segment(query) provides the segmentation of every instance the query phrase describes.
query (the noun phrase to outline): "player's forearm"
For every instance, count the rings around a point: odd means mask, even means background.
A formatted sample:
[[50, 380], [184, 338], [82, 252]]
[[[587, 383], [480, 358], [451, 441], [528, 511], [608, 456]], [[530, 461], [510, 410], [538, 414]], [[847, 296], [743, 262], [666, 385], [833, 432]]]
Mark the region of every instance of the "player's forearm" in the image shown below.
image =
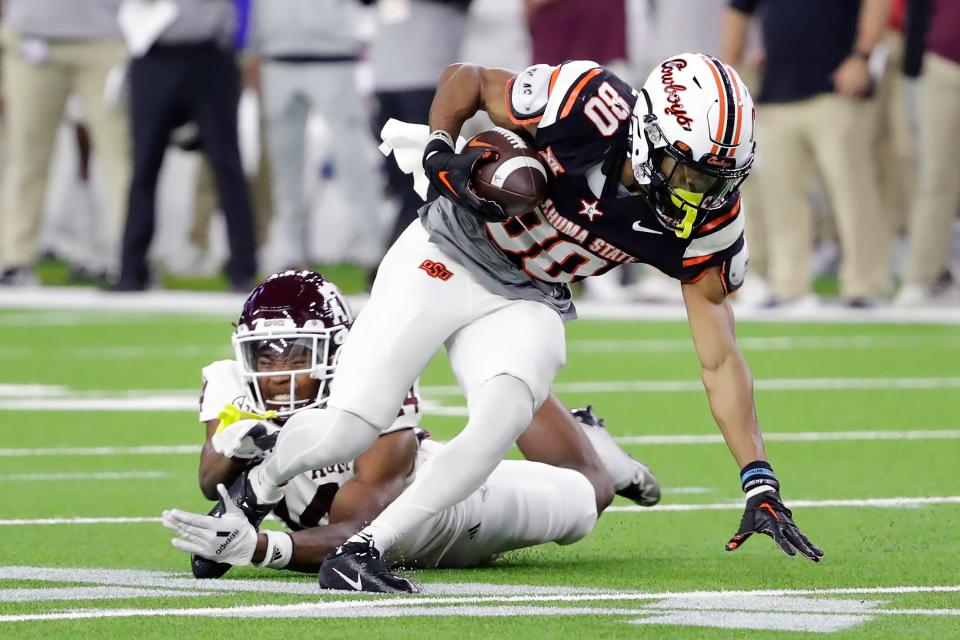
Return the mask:
[[731, 452], [740, 468], [754, 461], [766, 459], [763, 443], [756, 414], [752, 390], [752, 378], [748, 367], [742, 356], [737, 350], [726, 356], [715, 368], [703, 368], [703, 382], [707, 392], [713, 415]]
[[[291, 558], [285, 569], [307, 573], [316, 573], [325, 558], [329, 555], [341, 544], [360, 529], [361, 525], [349, 522], [343, 522], [330, 525], [319, 526], [292, 533], [293, 547]], [[266, 533], [259, 533], [257, 546], [251, 561], [256, 564], [263, 561], [268, 544]]]
[[246, 460], [229, 458], [215, 452], [208, 443], [202, 450], [199, 471], [199, 486], [204, 496], [210, 500], [217, 500], [218, 496], [216, 488], [218, 482], [228, 486], [240, 475], [250, 461]]
[[429, 124], [431, 131], [442, 130], [448, 132], [455, 141], [464, 123], [481, 109], [482, 103], [482, 88], [483, 82], [482, 69], [476, 65], [457, 63], [447, 67], [439, 79], [435, 96], [430, 109]]
[[864, 0], [861, 6], [858, 27], [858, 31], [853, 51], [860, 53], [870, 53], [879, 42], [886, 30], [891, 10], [892, 0]]

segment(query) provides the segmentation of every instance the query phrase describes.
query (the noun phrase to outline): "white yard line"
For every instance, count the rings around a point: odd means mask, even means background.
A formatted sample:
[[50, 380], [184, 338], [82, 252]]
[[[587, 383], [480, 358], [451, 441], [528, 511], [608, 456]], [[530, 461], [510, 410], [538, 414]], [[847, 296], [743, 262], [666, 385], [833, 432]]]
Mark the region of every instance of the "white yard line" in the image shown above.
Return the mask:
[[[764, 378], [754, 380], [754, 389], [768, 391], [803, 391], [919, 389], [960, 389], [960, 377], [896, 377], [792, 378]], [[551, 388], [555, 393], [631, 393], [704, 392], [703, 383], [698, 380], [621, 380], [617, 381], [588, 381], [555, 383]], [[443, 386], [426, 386], [420, 389], [427, 398], [462, 396], [461, 390], [455, 385]]]
[[161, 517], [62, 517], [58, 518], [16, 519], [0, 520], [0, 526], [23, 526], [46, 525], [74, 525], [97, 524], [130, 524], [157, 523], [161, 522]]
[[201, 446], [196, 444], [187, 445], [172, 445], [113, 447], [109, 446], [97, 447], [59, 447], [37, 448], [8, 448], [0, 449], [0, 457], [66, 456], [98, 456], [131, 455], [149, 455], [188, 454], [193, 455], [201, 451]]
[[[807, 508], [916, 508], [929, 505], [960, 504], [960, 496], [944, 496], [940, 497], [911, 497], [813, 500], [791, 499], [789, 506]], [[104, 524], [131, 524], [158, 523], [162, 520], [158, 517], [61, 517], [57, 518], [15, 519], [0, 520], [0, 526], [69, 525]], [[703, 504], [670, 504], [651, 507], [627, 506], [607, 507], [606, 513], [647, 513], [731, 510], [743, 510], [743, 500]]]
[[[674, 602], [687, 599], [701, 601], [706, 597], [739, 598], [741, 610], [753, 610], [749, 603], [795, 596], [864, 595], [892, 595], [926, 593], [960, 593], [960, 585], [940, 586], [906, 586], [862, 588], [732, 591], [654, 592], [622, 592], [539, 595], [535, 594], [463, 597], [436, 597], [408, 596], [297, 603], [282, 605], [259, 605], [224, 607], [201, 607], [168, 609], [142, 608], [61, 611], [49, 613], [2, 615], [0, 622], [13, 622], [104, 618], [190, 616], [221, 617], [294, 617], [308, 615], [340, 617], [346, 612], [352, 612], [357, 617], [389, 617], [405, 615], [485, 615], [477, 605], [507, 605], [515, 603], [559, 603], [653, 601], [668, 599]], [[865, 605], [862, 616], [845, 622], [860, 623], [870, 619], [865, 615], [960, 616], [960, 609], [881, 609]], [[652, 607], [636, 609], [606, 609], [570, 610], [569, 615], [608, 613], [612, 615], [665, 615], [665, 609]], [[523, 616], [536, 614], [543, 609], [528, 606], [488, 612], [493, 615]], [[555, 606], [545, 615], [563, 615], [563, 609]], [[834, 603], [824, 603], [824, 610], [835, 611]], [[477, 607], [461, 612], [460, 606]], [[775, 611], [776, 600], [768, 607]], [[455, 605], [448, 608], [437, 605]]]
[[[949, 440], [960, 439], [960, 429], [942, 430], [841, 431], [795, 432], [763, 432], [764, 440], [768, 442], [817, 442], [840, 441], [876, 441], [899, 440]], [[640, 445], [671, 445], [714, 444], [725, 443], [721, 434], [705, 434], [703, 435], [659, 435], [637, 436], [614, 436], [613, 440], [619, 444]]]
[[[789, 500], [789, 507], [795, 508], [916, 508], [929, 505], [960, 504], [960, 496], [942, 496], [940, 497], [905, 497], [854, 499], [837, 499], [815, 500], [793, 499]], [[652, 507], [628, 506], [615, 506], [606, 508], [605, 513], [645, 513], [668, 512], [686, 512], [728, 510], [740, 511], [744, 508], [743, 500], [705, 504], [663, 504]]]
[[[737, 337], [737, 343], [742, 349], [752, 351], [810, 350], [877, 349], [909, 349], [926, 347], [947, 348], [960, 348], [960, 336], [923, 336], [919, 335], [889, 336], [840, 335], [836, 336], [795, 336]], [[693, 345], [690, 337], [678, 338], [648, 339], [572, 339], [567, 341], [567, 351], [583, 353], [662, 352], [692, 352]]]
[[[769, 442], [819, 442], [844, 441], [949, 440], [960, 439], [960, 430], [956, 429], [938, 430], [881, 430], [797, 432], [764, 432], [764, 439]], [[200, 445], [194, 444], [177, 445], [131, 446], [64, 447], [28, 448], [0, 448], [0, 457], [98, 456], [153, 455], [194, 455], [200, 452]], [[616, 443], [628, 445], [691, 445], [724, 443], [721, 434], [663, 434], [638, 436], [613, 436]]]
[[120, 480], [143, 479], [155, 479], [173, 476], [172, 472], [158, 471], [135, 471], [133, 472], [86, 472], [43, 473], [0, 475], [0, 481], [61, 481], [94, 480]]
[[[900, 349], [931, 348], [960, 348], [960, 336], [928, 336], [916, 335], [890, 336], [837, 335], [833, 336], [740, 336], [737, 342], [742, 349], [750, 351]], [[95, 358], [100, 360], [117, 359], [161, 358], [166, 359], [207, 357], [212, 358], [229, 358], [233, 355], [229, 345], [113, 345], [94, 347], [60, 347], [53, 350], [55, 356], [67, 358]], [[624, 339], [572, 339], [567, 341], [567, 351], [582, 353], [664, 352], [692, 352], [693, 346], [690, 337], [676, 338]], [[38, 350], [21, 346], [0, 346], [0, 358], [22, 358], [34, 356]]]
[[121, 346], [112, 345], [99, 347], [81, 347], [59, 348], [50, 351], [25, 347], [0, 347], [0, 358], [36, 358], [41, 353], [59, 358], [108, 360], [153, 359], [193, 359], [201, 357], [212, 359], [223, 359], [233, 357], [233, 353], [229, 346], [179, 345]]
[[[19, 385], [5, 384], [0, 387], [0, 410], [13, 411], [196, 411], [198, 390], [145, 390], [111, 391], [93, 390], [75, 391], [52, 385]], [[875, 378], [852, 377], [848, 378], [776, 378], [754, 380], [756, 390], [789, 392], [800, 391], [869, 390], [931, 390], [960, 388], [960, 377], [919, 377]], [[697, 380], [621, 380], [617, 381], [588, 381], [555, 383], [552, 388], [557, 393], [586, 393], [595, 394], [618, 393], [703, 393], [702, 382]], [[461, 390], [455, 385], [421, 387], [427, 402], [433, 402], [432, 409], [438, 415], [464, 416], [465, 407], [439, 405], [434, 401], [438, 398], [463, 396]]]
[[[109, 293], [83, 287], [45, 287], [0, 290], [0, 308], [59, 310], [55, 317], [65, 314], [63, 310], [101, 312], [98, 319], [119, 312], [130, 314], [152, 314], [183, 313], [209, 316], [236, 317], [245, 297], [240, 294], [214, 292], [157, 290], [144, 293], [126, 294]], [[953, 306], [910, 308], [881, 307], [867, 310], [850, 309], [838, 303], [825, 302], [820, 308], [803, 311], [776, 309], [752, 309], [734, 306], [738, 320], [781, 323], [940, 324], [960, 324], [960, 308]], [[621, 304], [596, 303], [577, 301], [578, 314], [581, 318], [611, 320], [636, 320], [681, 321], [687, 319], [683, 305]], [[354, 311], [361, 310], [367, 299], [366, 295], [347, 296]], [[77, 316], [78, 323], [82, 323], [82, 318]]]
[[0, 400], [0, 411], [126, 411], [131, 412], [154, 411], [196, 411], [198, 407], [197, 392], [190, 395], [174, 396], [159, 395], [155, 396], [146, 395], [141, 397], [65, 398], [61, 397], [6, 399]]

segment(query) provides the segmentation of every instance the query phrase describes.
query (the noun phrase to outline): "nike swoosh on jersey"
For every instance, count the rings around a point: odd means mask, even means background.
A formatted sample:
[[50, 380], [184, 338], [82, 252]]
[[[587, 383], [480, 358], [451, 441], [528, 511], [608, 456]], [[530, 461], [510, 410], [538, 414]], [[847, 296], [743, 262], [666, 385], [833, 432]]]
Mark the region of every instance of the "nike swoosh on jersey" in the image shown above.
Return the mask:
[[362, 582], [360, 573], [358, 571], [357, 579], [353, 580], [349, 578], [337, 569], [333, 567], [333, 571], [337, 573], [343, 580], [353, 588], [358, 591], [362, 591]]
[[640, 221], [635, 221], [632, 226], [632, 229], [635, 231], [654, 234], [662, 234], [662, 231], [645, 227], [640, 224]]

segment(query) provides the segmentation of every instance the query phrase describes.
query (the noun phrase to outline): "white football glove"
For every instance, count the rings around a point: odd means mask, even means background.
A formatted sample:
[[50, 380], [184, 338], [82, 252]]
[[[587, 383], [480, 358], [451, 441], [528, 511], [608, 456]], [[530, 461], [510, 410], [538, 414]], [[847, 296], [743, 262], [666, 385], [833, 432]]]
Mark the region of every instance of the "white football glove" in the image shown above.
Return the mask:
[[218, 517], [187, 512], [176, 509], [167, 510], [162, 513], [162, 525], [181, 537], [170, 540], [174, 547], [186, 553], [200, 556], [213, 561], [239, 566], [250, 564], [257, 545], [258, 537], [257, 530], [247, 521], [246, 517], [229, 496], [223, 484], [218, 484], [217, 489], [226, 507], [222, 516]]
[[222, 455], [231, 458], [254, 459], [262, 456], [275, 445], [280, 428], [269, 421], [253, 419], [242, 419], [215, 433], [211, 440], [214, 450]]

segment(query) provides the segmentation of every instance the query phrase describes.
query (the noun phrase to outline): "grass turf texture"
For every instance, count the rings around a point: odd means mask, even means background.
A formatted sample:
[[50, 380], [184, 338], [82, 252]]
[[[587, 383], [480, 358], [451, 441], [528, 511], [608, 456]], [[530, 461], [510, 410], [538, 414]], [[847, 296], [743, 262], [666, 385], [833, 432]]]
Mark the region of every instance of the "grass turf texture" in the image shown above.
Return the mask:
[[[511, 554], [490, 567], [468, 571], [421, 571], [414, 576], [423, 582], [465, 582], [659, 592], [957, 585], [960, 581], [960, 504], [905, 508], [796, 508], [797, 521], [828, 554], [820, 565], [782, 555], [767, 538], [753, 539], [733, 555], [721, 550], [740, 520], [738, 510], [605, 514], [591, 536], [571, 547], [548, 545]], [[96, 600], [12, 600], [13, 590], [97, 585], [12, 578], [0, 581], [0, 638], [228, 636], [250, 634], [264, 638], [334, 633], [358, 637], [591, 637], [710, 638], [747, 637], [757, 631], [669, 625], [635, 626], [627, 623], [650, 614], [467, 616], [380, 618], [292, 618], [129, 617], [4, 623], [2, 616], [104, 609], [166, 609], [289, 604], [337, 600], [321, 592], [301, 594], [224, 592], [189, 596], [131, 597]], [[69, 392], [101, 392], [112, 397], [158, 389], [185, 394], [199, 387], [199, 368], [214, 358], [229, 357], [230, 310], [222, 316], [161, 316], [15, 311], [0, 312], [0, 390], [3, 385], [61, 385]], [[209, 506], [196, 489], [196, 453], [141, 455], [3, 456], [3, 520], [82, 517], [156, 517], [167, 506], [204, 510]], [[955, 375], [960, 348], [960, 327], [890, 325], [741, 325], [738, 330], [757, 381], [798, 378], [947, 378]], [[772, 442], [767, 447], [788, 501], [960, 495], [955, 468], [960, 456], [960, 439]], [[758, 390], [757, 404], [764, 430], [773, 433], [956, 429], [958, 402], [956, 386], [947, 383], [927, 389]], [[169, 534], [157, 523], [0, 526], [0, 567], [21, 566], [153, 570], [187, 574], [186, 558], [169, 545]], [[698, 367], [685, 324], [581, 321], [568, 325], [569, 360], [557, 383], [698, 380]], [[180, 445], [200, 443], [201, 428], [190, 411], [0, 411], [2, 448]], [[562, 393], [568, 405], [594, 404], [617, 436], [717, 433], [703, 391], [621, 392], [604, 391]], [[723, 444], [624, 446], [653, 465], [666, 489], [664, 504], [720, 503], [740, 499], [736, 468]], [[833, 595], [833, 599], [882, 599], [880, 608], [949, 609], [954, 615], [877, 615], [827, 638], [960, 637], [960, 593], [896, 595]], [[623, 601], [469, 602], [468, 606], [517, 606], [636, 610], [657, 601], [632, 599]], [[15, 478], [44, 473], [105, 473], [160, 473], [149, 478], [40, 480]], [[230, 572], [229, 577], [312, 585], [314, 577], [245, 568]], [[422, 379], [427, 391], [454, 384], [441, 353]], [[423, 422], [440, 440], [452, 437], [464, 419], [428, 415]], [[461, 397], [440, 393], [431, 398], [444, 405], [463, 406]], [[762, 610], [767, 604], [744, 598], [743, 607]], [[698, 493], [669, 493], [682, 487], [697, 487]], [[790, 637], [825, 637], [821, 634], [790, 633]]]

